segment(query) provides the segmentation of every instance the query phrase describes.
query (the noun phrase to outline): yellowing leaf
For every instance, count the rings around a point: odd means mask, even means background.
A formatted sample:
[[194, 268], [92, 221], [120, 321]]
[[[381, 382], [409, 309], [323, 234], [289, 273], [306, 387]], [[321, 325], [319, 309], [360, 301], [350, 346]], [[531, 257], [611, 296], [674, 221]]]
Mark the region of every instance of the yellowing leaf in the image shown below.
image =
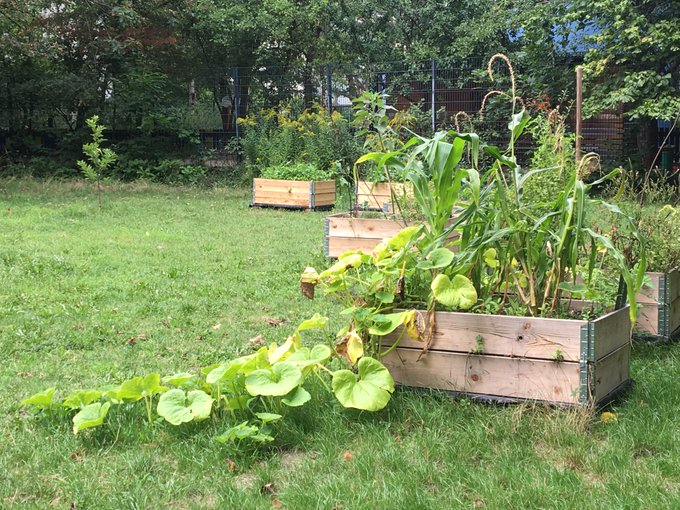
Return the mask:
[[499, 266], [499, 262], [497, 259], [497, 251], [493, 248], [489, 248], [483, 252], [483, 258], [486, 265], [493, 269], [497, 268]]
[[434, 296], [437, 301], [446, 306], [463, 310], [471, 308], [476, 302], [478, 297], [476, 290], [469, 279], [462, 275], [455, 275], [452, 282], [447, 275], [440, 274], [432, 281], [431, 288]]
[[414, 310], [410, 310], [407, 314], [405, 318], [404, 323], [405, 330], [409, 337], [415, 340], [422, 340], [421, 336], [424, 330], [424, 325], [423, 321], [422, 316]]
[[358, 359], [362, 357], [364, 353], [363, 342], [360, 336], [355, 332], [353, 331], [349, 333], [347, 341], [347, 354], [349, 359], [352, 363], [356, 363]]

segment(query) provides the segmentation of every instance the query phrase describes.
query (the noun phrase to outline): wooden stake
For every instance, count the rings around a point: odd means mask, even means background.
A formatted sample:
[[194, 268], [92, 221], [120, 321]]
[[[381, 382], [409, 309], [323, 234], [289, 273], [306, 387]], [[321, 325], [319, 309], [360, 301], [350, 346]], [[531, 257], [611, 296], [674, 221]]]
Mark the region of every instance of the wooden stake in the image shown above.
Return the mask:
[[575, 156], [576, 162], [581, 161], [582, 152], [581, 148], [582, 134], [582, 79], [583, 75], [581, 66], [576, 66], [576, 127]]

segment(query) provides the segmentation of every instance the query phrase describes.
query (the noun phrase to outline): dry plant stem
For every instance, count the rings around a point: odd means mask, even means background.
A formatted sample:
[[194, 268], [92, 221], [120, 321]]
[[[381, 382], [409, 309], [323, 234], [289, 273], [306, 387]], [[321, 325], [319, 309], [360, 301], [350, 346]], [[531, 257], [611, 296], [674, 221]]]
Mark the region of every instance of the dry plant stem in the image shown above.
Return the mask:
[[491, 80], [494, 81], [493, 69], [492, 67], [494, 60], [500, 59], [504, 61], [509, 69], [511, 81], [512, 91], [512, 97], [515, 98], [516, 94], [515, 78], [514, 69], [510, 60], [507, 56], [502, 53], [498, 53], [489, 58], [487, 68], [487, 72]]
[[460, 111], [455, 114], [454, 118], [454, 122], [456, 129], [456, 131], [460, 133], [461, 132], [460, 123], [460, 118], [463, 118], [467, 120], [471, 123], [470, 116], [464, 111]]
[[435, 311], [434, 300], [428, 308], [428, 326], [425, 332], [424, 339], [424, 346], [416, 361], [417, 362], [427, 353], [433, 337], [436, 331], [436, 316]]
[[559, 301], [560, 296], [559, 283], [564, 280], [564, 271], [561, 265], [559, 258], [556, 260], [557, 266], [557, 270], [558, 278], [555, 287], [551, 302], [550, 311], [551, 315], [553, 314], [556, 307]]
[[662, 150], [676, 126], [680, 117], [680, 110], [674, 120], [672, 125], [663, 141], [658, 150], [656, 154], [652, 164], [647, 171], [643, 182], [642, 189], [640, 196], [640, 205], [644, 205], [645, 195], [653, 167], [655, 162], [657, 161]]
[[[530, 304], [530, 300], [523, 290], [519, 280], [515, 274], [512, 274], [513, 281], [522, 302], [526, 305]], [[534, 316], [533, 308], [530, 307], [529, 310], [532, 316], [533, 314]]]
[[491, 90], [485, 95], [483, 99], [479, 110], [479, 114], [482, 119], [483, 119], [485, 106], [488, 98], [494, 95], [499, 95], [508, 97], [507, 96], [507, 94], [497, 90]]

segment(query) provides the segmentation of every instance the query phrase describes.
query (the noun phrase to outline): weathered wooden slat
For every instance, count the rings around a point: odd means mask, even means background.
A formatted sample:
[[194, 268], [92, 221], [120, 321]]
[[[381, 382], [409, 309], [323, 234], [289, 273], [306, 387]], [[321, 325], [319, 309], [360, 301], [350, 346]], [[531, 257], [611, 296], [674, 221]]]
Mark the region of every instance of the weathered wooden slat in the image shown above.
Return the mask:
[[296, 195], [289, 195], [278, 193], [255, 193], [253, 201], [254, 205], [264, 204], [269, 205], [287, 205], [294, 206], [309, 207], [309, 197], [307, 197]]
[[254, 178], [254, 186], [256, 190], [260, 189], [264, 191], [283, 191], [294, 190], [308, 193], [310, 189], [310, 181], [302, 181], [286, 180], [270, 179]]
[[653, 272], [647, 272], [646, 274], [650, 281], [649, 284], [644, 286], [636, 296], [637, 303], [658, 303], [659, 299], [660, 291], [659, 287], [660, 279], [663, 273]]
[[[651, 286], [645, 286], [637, 296], [638, 302], [641, 303], [638, 322], [635, 327], [637, 332], [650, 335], [660, 336], [667, 340], [666, 335], [675, 331], [680, 325], [680, 311], [676, 310], [680, 306], [674, 303], [680, 300], [680, 268], [675, 268], [667, 273], [648, 272], [647, 276], [651, 281]], [[665, 316], [669, 329], [663, 327], [660, 323], [660, 318]], [[665, 280], [665, 289], [661, 289], [661, 280]], [[661, 314], [659, 310], [660, 306], [665, 307]]]
[[356, 238], [344, 238], [330, 237], [328, 243], [328, 255], [326, 256], [336, 258], [348, 251], [355, 251], [359, 250], [370, 254], [375, 246], [381, 240], [375, 239], [375, 240]]
[[335, 181], [316, 181], [315, 184], [315, 193], [318, 194], [330, 193], [335, 194], [336, 192], [336, 188]]
[[[436, 331], [430, 349], [467, 354], [479, 350], [484, 354], [531, 358], [536, 359], [555, 360], [560, 354], [565, 361], [579, 361], [581, 326], [588, 324], [582, 320], [577, 320], [489, 315], [455, 312], [436, 312]], [[400, 329], [385, 338], [384, 344], [389, 347], [401, 334], [400, 346], [408, 348], [421, 349], [423, 344], [401, 333]], [[425, 318], [425, 314], [417, 311]], [[481, 340], [477, 341], [479, 335]]]
[[593, 321], [595, 337], [595, 359], [598, 360], [617, 350], [624, 345], [629, 344], [631, 339], [631, 327], [629, 311], [629, 306], [611, 312]]
[[391, 191], [392, 187], [389, 183], [376, 183], [365, 181], [358, 181], [356, 197], [357, 203], [360, 207], [367, 207], [370, 209], [383, 209], [385, 204], [389, 204], [392, 200], [392, 195]]
[[645, 303], [640, 306], [638, 313], [638, 317], [636, 325], [636, 331], [652, 335], [659, 335], [659, 305], [655, 303]]
[[320, 193], [316, 192], [314, 196], [314, 202], [315, 206], [319, 206], [334, 205], [336, 196], [335, 192], [329, 193]]
[[666, 275], [669, 291], [668, 298], [669, 302], [673, 302], [675, 300], [680, 297], [680, 268], [675, 268]]
[[[326, 256], [337, 257], [346, 251], [361, 249], [369, 254], [379, 242], [386, 238], [392, 237], [408, 226], [417, 225], [417, 222], [408, 222], [401, 219], [375, 218], [356, 216], [352, 216], [347, 213], [340, 213], [327, 216], [328, 230], [327, 234], [329, 250]], [[459, 234], [453, 231], [448, 238], [452, 241], [458, 238]], [[351, 241], [353, 238], [357, 242]]]
[[678, 297], [670, 304], [669, 309], [669, 333], [673, 333], [677, 331], [680, 326], [680, 297]]
[[630, 342], [595, 363], [594, 400], [597, 403], [609, 395], [613, 391], [629, 380], [629, 364], [631, 348]]
[[449, 391], [464, 392], [509, 398], [515, 398], [544, 401], [559, 404], [579, 404], [579, 364], [575, 362], [562, 362], [484, 355], [480, 356], [440, 351], [432, 351], [417, 361], [420, 351], [415, 349], [399, 348], [381, 360], [392, 374], [397, 383], [408, 386], [424, 388], [435, 388]]
[[379, 241], [387, 237], [395, 236], [399, 231], [414, 223], [396, 219], [349, 217], [344, 213], [328, 216], [329, 226], [329, 235], [332, 237], [342, 237], [372, 239]]

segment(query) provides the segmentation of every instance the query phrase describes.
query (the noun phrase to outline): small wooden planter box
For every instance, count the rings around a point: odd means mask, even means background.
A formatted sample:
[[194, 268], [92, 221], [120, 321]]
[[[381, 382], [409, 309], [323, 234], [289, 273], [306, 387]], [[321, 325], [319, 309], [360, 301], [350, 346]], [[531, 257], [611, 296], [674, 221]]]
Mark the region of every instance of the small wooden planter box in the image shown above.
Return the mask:
[[[410, 387], [430, 388], [465, 394], [475, 398], [498, 401], [537, 401], [564, 406], [600, 405], [610, 400], [620, 391], [629, 385], [630, 323], [628, 306], [591, 321], [486, 315], [452, 312], [436, 312], [437, 328], [429, 351], [418, 360], [423, 344], [404, 335], [398, 347], [382, 360], [398, 384]], [[396, 333], [386, 338], [385, 346], [396, 340]]]
[[335, 180], [317, 181], [298, 181], [256, 178], [253, 181], [253, 194], [252, 205], [262, 207], [276, 207], [302, 209], [332, 208], [335, 202], [336, 192]]
[[652, 287], [645, 287], [637, 296], [637, 300], [640, 305], [638, 320], [635, 333], [639, 338], [650, 337], [667, 342], [673, 337], [680, 333], [680, 268], [676, 268], [666, 273], [648, 272], [647, 275], [652, 283]]
[[362, 210], [369, 210], [389, 212], [393, 212], [392, 197], [392, 191], [393, 189], [397, 197], [403, 196], [404, 192], [404, 183], [393, 183], [391, 184], [387, 182], [375, 183], [368, 181], [357, 181], [355, 188], [355, 192], [357, 207]]
[[[350, 213], [341, 213], [330, 215], [325, 218], [325, 233], [324, 252], [327, 257], [336, 258], [349, 250], [361, 250], [369, 254], [383, 239], [392, 237], [408, 226], [416, 225], [419, 223], [396, 219], [363, 217], [360, 211], [358, 216], [354, 216]], [[449, 237], [454, 241], [459, 235], [455, 232]]]
[[391, 190], [391, 185], [388, 183], [375, 183], [368, 181], [357, 181], [355, 189], [357, 208], [364, 210], [379, 210], [390, 211], [392, 199]]

